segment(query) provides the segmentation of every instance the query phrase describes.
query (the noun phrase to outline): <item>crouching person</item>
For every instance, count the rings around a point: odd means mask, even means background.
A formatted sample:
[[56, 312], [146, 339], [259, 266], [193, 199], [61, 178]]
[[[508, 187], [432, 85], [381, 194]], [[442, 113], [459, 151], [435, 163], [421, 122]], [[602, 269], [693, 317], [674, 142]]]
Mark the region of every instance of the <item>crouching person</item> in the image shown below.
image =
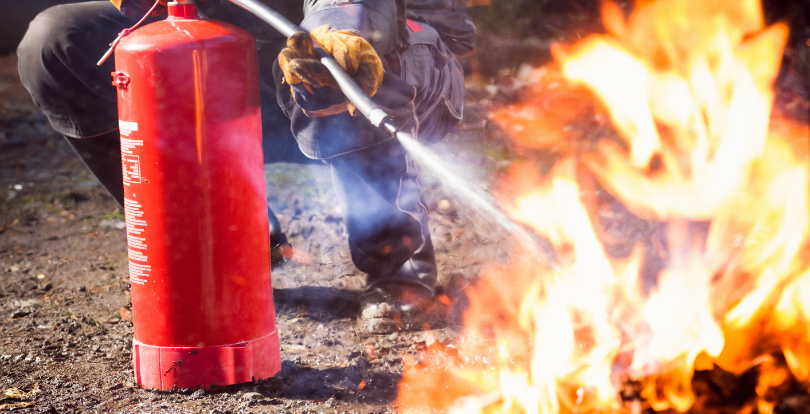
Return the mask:
[[394, 117], [397, 126], [411, 133], [422, 143], [432, 143], [441, 139], [461, 121], [463, 102], [463, 70], [453, 54], [470, 51], [474, 45], [475, 29], [459, 2], [440, 0], [306, 0], [304, 20], [301, 25], [311, 36], [302, 32], [290, 38], [287, 47], [281, 52], [275, 72], [278, 102], [292, 122], [293, 133], [303, 153], [308, 157], [324, 160], [330, 167], [348, 234], [351, 256], [357, 268], [368, 274], [366, 289], [361, 297], [359, 323], [362, 329], [371, 333], [384, 333], [399, 329], [421, 329], [435, 321], [435, 291], [437, 268], [428, 225], [428, 211], [422, 199], [418, 167], [403, 147], [393, 136], [374, 127], [347, 101], [314, 53], [312, 38], [330, 52], [372, 99]]
[[[427, 222], [427, 211], [421, 199], [417, 167], [395, 139], [375, 129], [352, 109], [313, 58], [309, 36], [296, 35], [288, 44], [276, 31], [227, 0], [207, 0], [200, 3], [201, 13], [244, 28], [256, 38], [259, 58], [264, 148], [274, 149], [293, 139], [306, 157], [323, 160], [331, 167], [334, 185], [343, 210], [353, 262], [368, 275], [366, 292], [362, 296], [360, 326], [370, 333], [384, 333], [399, 329], [418, 329], [432, 323], [437, 270]], [[463, 95], [463, 72], [452, 54], [471, 49], [475, 31], [457, 0], [370, 0], [351, 2], [306, 0], [304, 26], [327, 45], [381, 106], [394, 115], [399, 126], [406, 128], [425, 143], [441, 139], [461, 118]], [[112, 58], [99, 67], [96, 63], [119, 33], [137, 22], [155, 2], [151, 0], [111, 0], [58, 5], [40, 14], [32, 23], [18, 50], [20, 76], [31, 97], [120, 206], [124, 202], [115, 88], [110, 85], [109, 74], [115, 69]], [[285, 238], [270, 209], [271, 240], [275, 252]], [[290, 1], [264, 0], [295, 21], [301, 10], [287, 10]], [[282, 57], [283, 68], [274, 61], [286, 44]], [[147, 18], [144, 25], [163, 17], [158, 14]], [[265, 153], [266, 161], [275, 155]]]

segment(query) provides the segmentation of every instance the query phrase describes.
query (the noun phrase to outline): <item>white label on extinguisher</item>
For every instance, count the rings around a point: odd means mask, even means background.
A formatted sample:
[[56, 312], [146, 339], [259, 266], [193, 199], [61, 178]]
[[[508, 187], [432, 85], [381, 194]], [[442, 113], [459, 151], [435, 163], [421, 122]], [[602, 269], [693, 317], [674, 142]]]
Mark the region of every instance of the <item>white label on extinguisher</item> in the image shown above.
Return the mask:
[[134, 284], [144, 285], [146, 281], [145, 277], [148, 277], [151, 272], [151, 265], [144, 265], [130, 261], [129, 263], [130, 269], [130, 282]]
[[124, 202], [127, 236], [129, 264], [130, 282], [135, 284], [144, 285], [151, 273], [151, 267], [148, 262], [146, 238], [142, 237], [147, 225], [141, 205], [135, 200], [125, 198]]
[[122, 154], [123, 172], [123, 179], [124, 185], [137, 184], [142, 182], [141, 177], [141, 171], [139, 159], [139, 155], [132, 155]]
[[119, 120], [119, 127], [121, 130], [134, 131], [138, 131], [138, 123], [136, 122], [125, 121]]
[[138, 140], [134, 139], [126, 138], [122, 136], [120, 141], [122, 154], [129, 155], [133, 154], [133, 149], [137, 147], [143, 146], [143, 140]]
[[146, 277], [148, 277], [151, 272], [151, 265], [144, 265], [129, 261], [131, 262], [129, 263], [130, 269], [130, 282], [134, 284], [144, 285], [146, 282]]

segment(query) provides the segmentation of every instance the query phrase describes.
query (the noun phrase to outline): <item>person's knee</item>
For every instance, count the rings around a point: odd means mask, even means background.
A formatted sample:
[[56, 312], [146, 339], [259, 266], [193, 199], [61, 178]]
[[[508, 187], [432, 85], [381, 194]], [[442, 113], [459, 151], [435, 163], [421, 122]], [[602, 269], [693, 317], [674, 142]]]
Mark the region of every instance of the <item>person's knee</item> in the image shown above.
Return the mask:
[[64, 5], [58, 5], [41, 12], [31, 23], [17, 50], [19, 72], [24, 84], [28, 85], [36, 80], [38, 74], [43, 70], [48, 70], [47, 66], [54, 62], [61, 61], [60, 56], [67, 48], [66, 44], [70, 37], [70, 32], [76, 27], [69, 17], [71, 13], [64, 13]]
[[70, 36], [67, 36], [73, 25], [66, 17], [71, 15], [63, 13], [64, 6], [58, 5], [47, 9], [36, 16], [34, 20], [30, 23], [25, 35], [18, 47], [17, 53], [20, 58], [40, 56], [44, 54], [52, 54], [56, 51], [62, 49], [61, 43]]
[[27, 31], [17, 50], [18, 58], [18, 69], [23, 85], [31, 94], [37, 104], [44, 110], [43, 105], [48, 105], [46, 101], [62, 101], [77, 92], [86, 92], [87, 86], [95, 84], [93, 77], [112, 70], [112, 59], [102, 70], [96, 66], [96, 62], [107, 45], [124, 24], [119, 12], [109, 1], [92, 1], [83, 3], [72, 3], [54, 6], [42, 12], [30, 23]]

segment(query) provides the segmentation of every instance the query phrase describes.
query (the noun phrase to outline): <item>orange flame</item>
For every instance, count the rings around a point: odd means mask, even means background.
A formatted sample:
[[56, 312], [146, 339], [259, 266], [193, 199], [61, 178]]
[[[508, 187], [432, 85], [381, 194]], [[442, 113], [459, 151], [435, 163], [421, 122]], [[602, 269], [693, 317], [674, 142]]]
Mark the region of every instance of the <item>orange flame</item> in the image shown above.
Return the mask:
[[[520, 252], [507, 268], [490, 267], [472, 290], [457, 356], [424, 355], [422, 364], [411, 364], [403, 376], [398, 403], [403, 412], [560, 413], [608, 413], [626, 410], [627, 401], [618, 395], [631, 383], [638, 384], [638, 395], [653, 411], [687, 411], [693, 404], [692, 373], [717, 366], [736, 375], [755, 367], [760, 376], [756, 391], [759, 412], [772, 411], [781, 390], [794, 380], [810, 388], [810, 176], [808, 130], [772, 113], [776, 78], [788, 32], [784, 23], [765, 27], [758, 0], [640, 0], [628, 21], [613, 3], [604, 3], [603, 16], [608, 35], [593, 35], [570, 47], [556, 45], [552, 51], [561, 73], [548, 68], [536, 69], [537, 82], [525, 90], [521, 101], [493, 112], [493, 119], [523, 147], [553, 152], [557, 163], [543, 176], [535, 163], [515, 164], [504, 180], [503, 201], [513, 215], [551, 243], [558, 255], [555, 264], [540, 264]], [[608, 223], [615, 216], [647, 225], [612, 236]], [[618, 244], [635, 245], [625, 254], [611, 253]], [[642, 270], [657, 262], [661, 270], [651, 275]]]

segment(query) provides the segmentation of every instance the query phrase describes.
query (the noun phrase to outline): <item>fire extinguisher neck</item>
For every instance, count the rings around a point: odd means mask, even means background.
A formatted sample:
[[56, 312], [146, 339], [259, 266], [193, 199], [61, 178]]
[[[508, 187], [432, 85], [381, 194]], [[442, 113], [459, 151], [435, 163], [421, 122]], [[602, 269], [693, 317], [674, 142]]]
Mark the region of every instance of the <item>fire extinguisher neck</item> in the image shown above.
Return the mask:
[[169, 19], [196, 19], [200, 18], [198, 12], [197, 7], [194, 1], [184, 0], [180, 0], [178, 1], [170, 2], [168, 5], [168, 15]]

